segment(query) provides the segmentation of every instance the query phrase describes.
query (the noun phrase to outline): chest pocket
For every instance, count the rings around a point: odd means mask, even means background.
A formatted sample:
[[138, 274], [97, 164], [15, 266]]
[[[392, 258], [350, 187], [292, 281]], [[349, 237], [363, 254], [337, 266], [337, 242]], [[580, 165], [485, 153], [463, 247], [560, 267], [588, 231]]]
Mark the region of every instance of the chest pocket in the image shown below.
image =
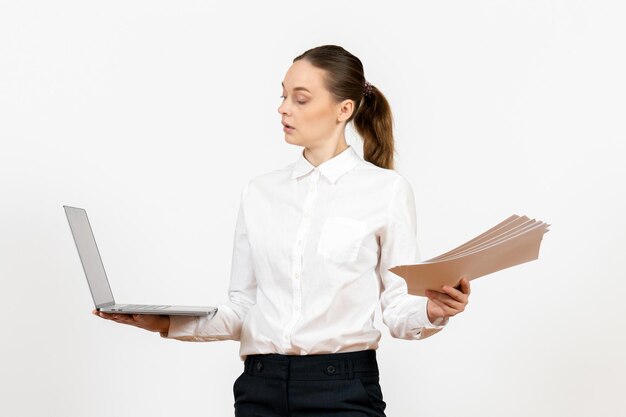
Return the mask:
[[366, 222], [347, 217], [336, 216], [332, 216], [327, 218], [322, 228], [318, 246], [317, 253], [330, 260], [338, 263], [354, 261], [356, 259], [364, 237], [366, 232]]

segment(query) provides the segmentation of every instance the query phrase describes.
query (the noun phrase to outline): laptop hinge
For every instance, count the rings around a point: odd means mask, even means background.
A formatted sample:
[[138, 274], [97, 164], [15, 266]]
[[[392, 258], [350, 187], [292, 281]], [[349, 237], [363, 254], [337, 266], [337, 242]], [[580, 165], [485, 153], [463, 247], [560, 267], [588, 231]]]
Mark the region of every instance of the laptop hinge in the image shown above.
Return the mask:
[[109, 303], [104, 303], [96, 306], [96, 308], [101, 309], [99, 308], [107, 307], [115, 305], [115, 302], [107, 302]]

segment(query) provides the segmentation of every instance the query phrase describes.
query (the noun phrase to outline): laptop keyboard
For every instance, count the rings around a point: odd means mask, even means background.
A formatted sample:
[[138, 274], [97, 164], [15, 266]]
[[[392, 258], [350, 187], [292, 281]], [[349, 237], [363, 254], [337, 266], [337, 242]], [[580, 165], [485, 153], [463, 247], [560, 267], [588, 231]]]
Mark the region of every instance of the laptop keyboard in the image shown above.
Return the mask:
[[141, 310], [156, 310], [165, 309], [171, 306], [167, 305], [124, 305], [124, 309]]

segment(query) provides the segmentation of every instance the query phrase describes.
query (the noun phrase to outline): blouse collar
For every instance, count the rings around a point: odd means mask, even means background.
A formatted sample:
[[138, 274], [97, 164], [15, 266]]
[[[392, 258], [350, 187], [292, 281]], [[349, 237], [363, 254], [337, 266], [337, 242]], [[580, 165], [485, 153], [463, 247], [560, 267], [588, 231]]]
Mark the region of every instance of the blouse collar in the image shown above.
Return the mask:
[[309, 173], [313, 169], [317, 168], [323, 176], [325, 176], [330, 182], [334, 184], [338, 178], [353, 168], [362, 160], [361, 156], [357, 154], [353, 147], [350, 145], [345, 150], [326, 161], [316, 167], [309, 162], [304, 156], [304, 149], [303, 149], [293, 167], [291, 177], [292, 179], [297, 178]]

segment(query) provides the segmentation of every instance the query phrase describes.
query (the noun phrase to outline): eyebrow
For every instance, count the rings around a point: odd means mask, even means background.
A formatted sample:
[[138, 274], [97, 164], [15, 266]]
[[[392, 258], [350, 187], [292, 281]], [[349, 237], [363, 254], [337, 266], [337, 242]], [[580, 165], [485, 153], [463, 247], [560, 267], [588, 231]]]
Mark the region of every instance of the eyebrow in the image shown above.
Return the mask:
[[[309, 90], [304, 87], [296, 87], [292, 90], [296, 91], [299, 90], [303, 90], [308, 92], [311, 93]], [[281, 82], [282, 87], [284, 88], [284, 83]]]

